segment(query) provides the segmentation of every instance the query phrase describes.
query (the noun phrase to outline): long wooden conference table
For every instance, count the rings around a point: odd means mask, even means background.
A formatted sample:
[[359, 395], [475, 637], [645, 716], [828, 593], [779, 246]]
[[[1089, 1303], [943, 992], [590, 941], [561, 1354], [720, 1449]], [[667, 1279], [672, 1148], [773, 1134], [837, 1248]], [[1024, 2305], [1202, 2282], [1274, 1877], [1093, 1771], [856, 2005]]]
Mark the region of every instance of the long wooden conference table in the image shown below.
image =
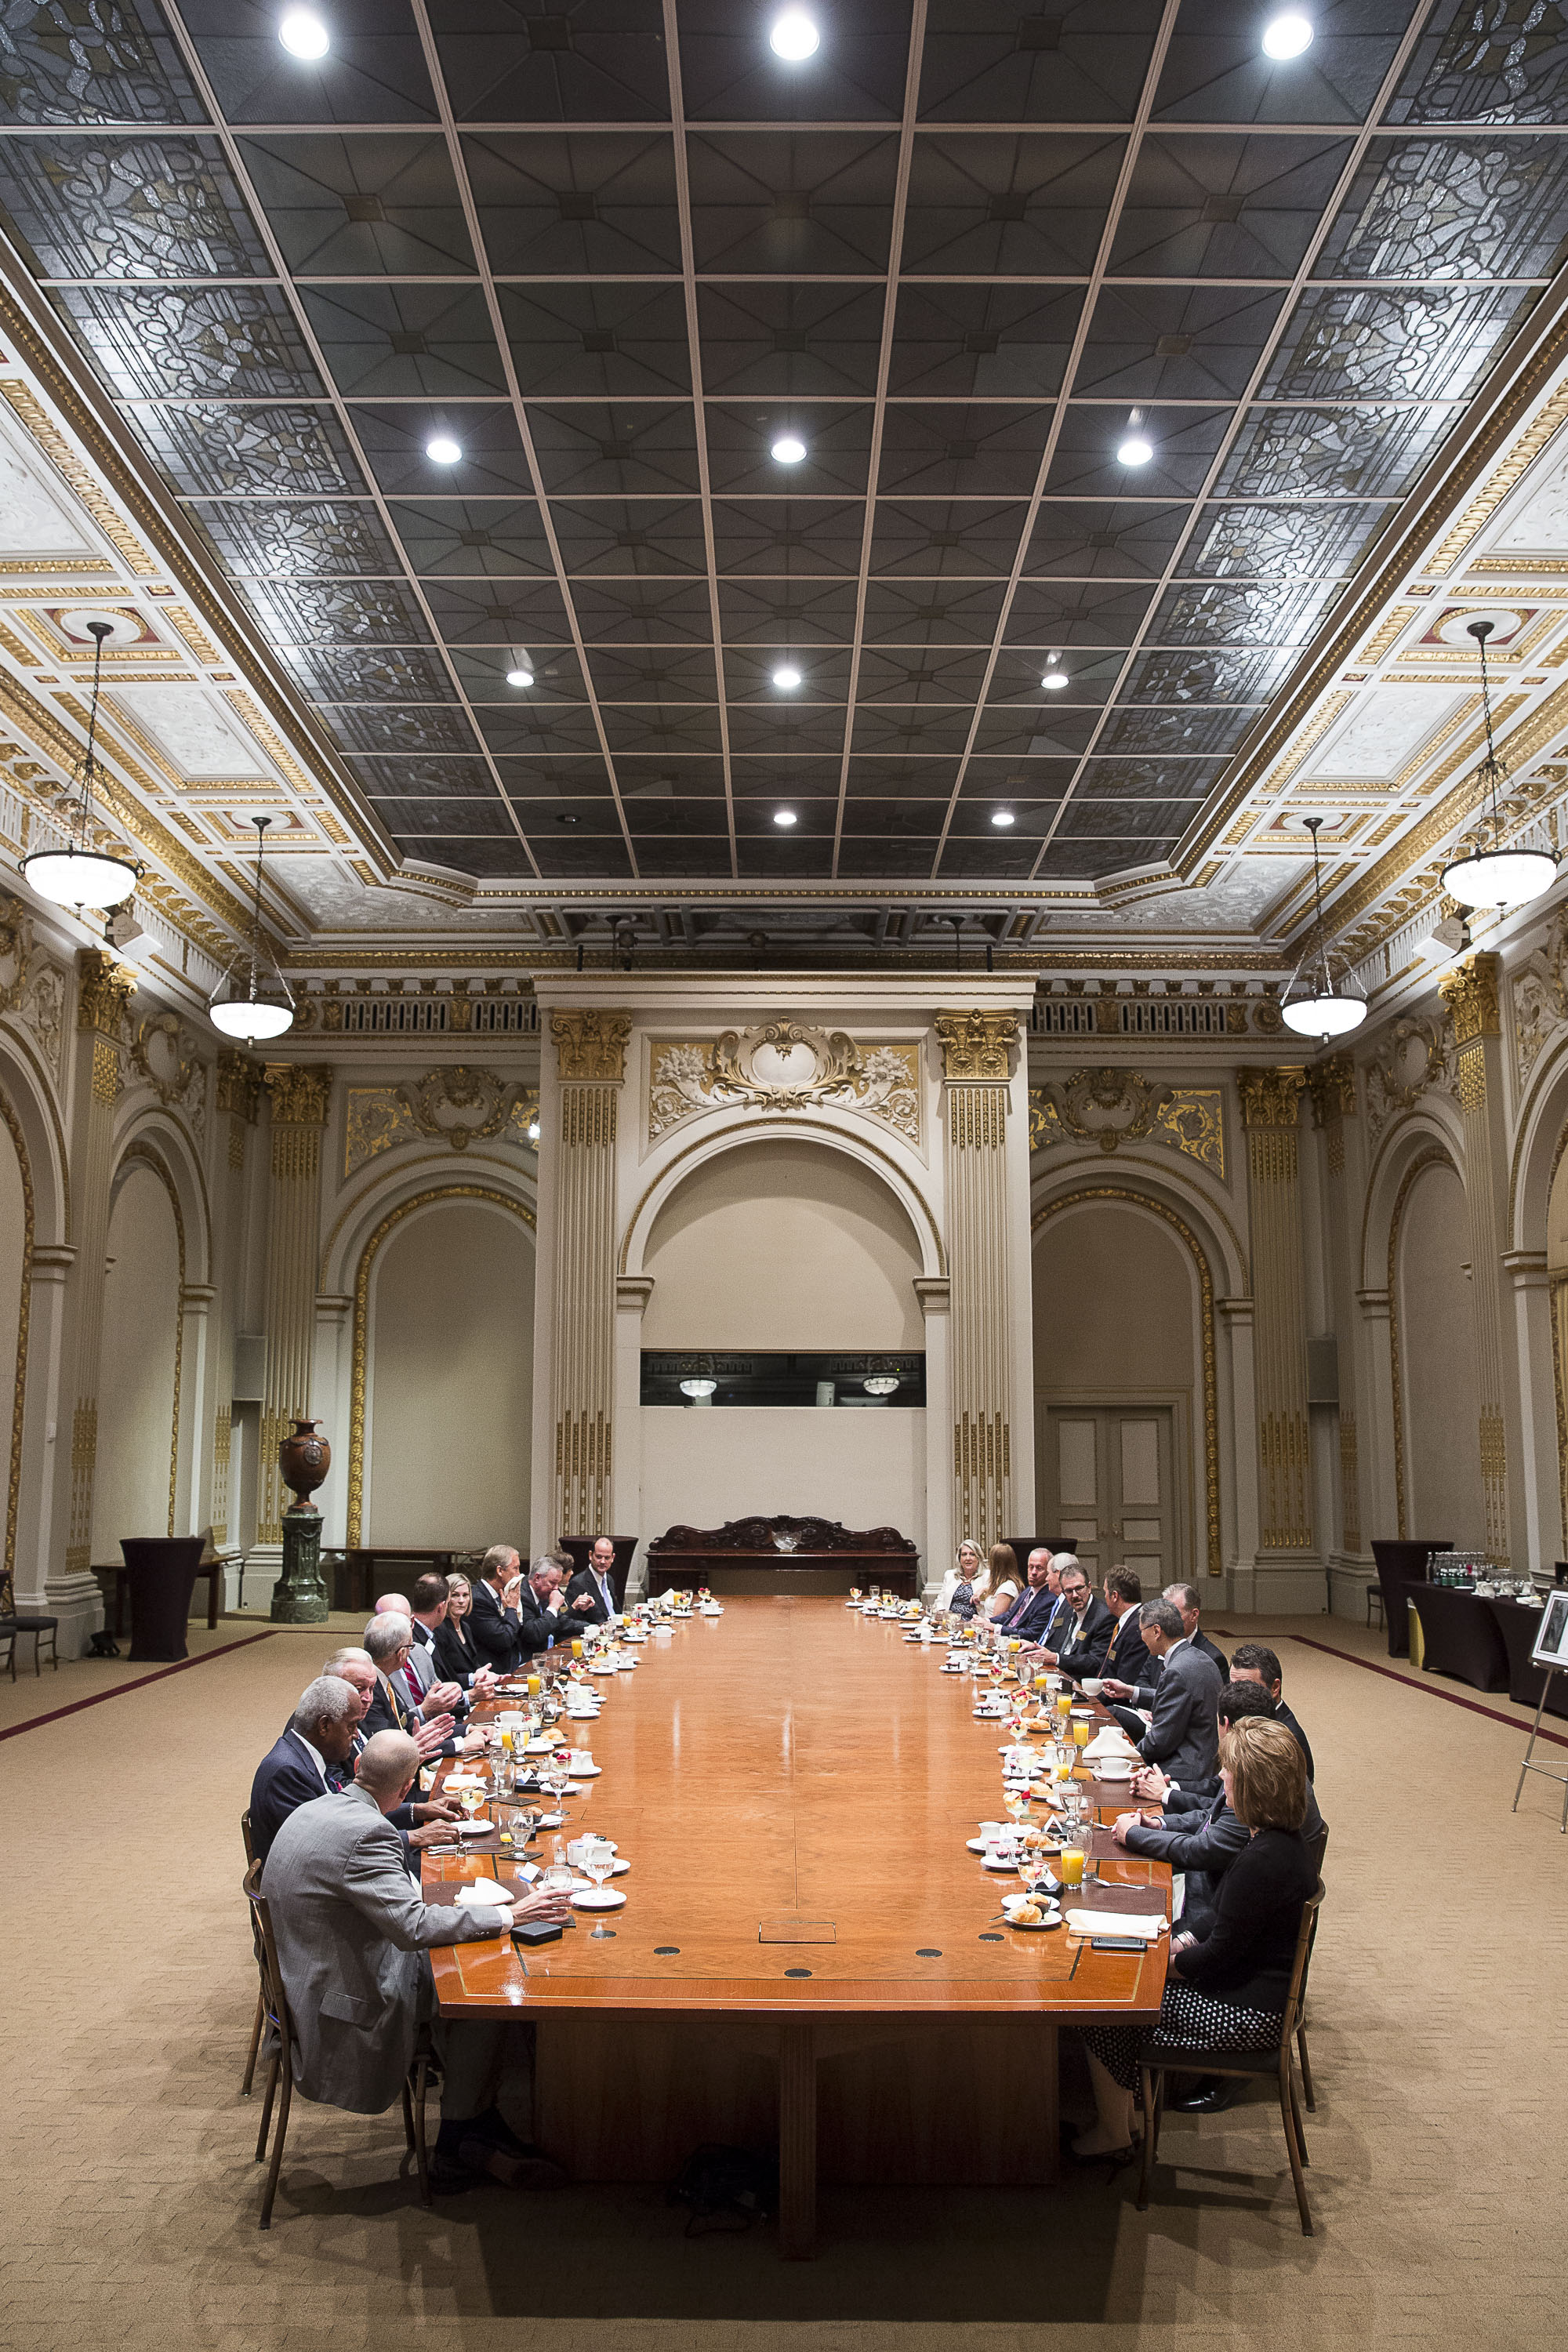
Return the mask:
[[[1058, 2165], [1058, 2034], [1060, 2023], [1153, 2013], [1163, 1991], [1168, 1938], [1136, 1954], [1100, 1951], [1069, 1931], [1016, 1932], [1000, 1918], [1000, 1894], [1016, 1890], [965, 1849], [980, 1821], [1004, 1818], [1000, 1757], [1006, 1724], [974, 1720], [969, 1678], [941, 1672], [945, 1645], [907, 1645], [900, 1624], [860, 1618], [836, 1598], [731, 1598], [721, 1618], [679, 1620], [672, 1639], [647, 1642], [637, 1668], [595, 1684], [609, 1695], [597, 1722], [559, 1727], [561, 1741], [591, 1749], [602, 1773], [567, 1801], [563, 1840], [592, 1832], [615, 1840], [631, 1869], [611, 1883], [629, 1899], [603, 1920], [577, 1912], [561, 1941], [520, 1954], [508, 1938], [476, 1940], [431, 1954], [443, 2017], [515, 2016], [536, 2024], [535, 2137], [579, 2180], [670, 2180], [703, 2142], [779, 2149], [781, 2253], [800, 2259], [814, 2252], [817, 2182], [1052, 2184]], [[1102, 1882], [1067, 1902], [1170, 1914], [1171, 1873], [1164, 1864], [1126, 1855], [1100, 1831], [1095, 1840]], [[510, 1875], [493, 1836], [423, 1859], [426, 1895], [466, 1877]], [[1124, 1783], [1093, 1788], [1107, 1815], [1131, 1803]]]

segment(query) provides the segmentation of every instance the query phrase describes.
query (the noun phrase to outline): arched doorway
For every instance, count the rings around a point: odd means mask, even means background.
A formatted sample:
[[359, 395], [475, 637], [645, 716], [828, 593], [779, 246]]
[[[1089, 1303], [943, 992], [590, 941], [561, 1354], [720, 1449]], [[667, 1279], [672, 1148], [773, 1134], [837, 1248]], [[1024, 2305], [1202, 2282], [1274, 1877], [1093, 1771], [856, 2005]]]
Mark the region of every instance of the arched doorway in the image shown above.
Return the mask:
[[185, 1276], [185, 1234], [173, 1181], [162, 1163], [145, 1147], [132, 1146], [121, 1166], [110, 1217], [98, 1398], [98, 1432], [93, 1491], [92, 1559], [118, 1561], [121, 1538], [174, 1534], [183, 1381], [182, 1296]]
[[1462, 1181], [1445, 1151], [1432, 1146], [1413, 1162], [1401, 1183], [1391, 1221], [1389, 1282], [1394, 1346], [1396, 1496], [1401, 1536], [1444, 1536], [1462, 1546], [1485, 1547], [1487, 1523], [1479, 1445], [1479, 1399], [1476, 1378], [1474, 1315], [1470, 1293], [1468, 1216]]

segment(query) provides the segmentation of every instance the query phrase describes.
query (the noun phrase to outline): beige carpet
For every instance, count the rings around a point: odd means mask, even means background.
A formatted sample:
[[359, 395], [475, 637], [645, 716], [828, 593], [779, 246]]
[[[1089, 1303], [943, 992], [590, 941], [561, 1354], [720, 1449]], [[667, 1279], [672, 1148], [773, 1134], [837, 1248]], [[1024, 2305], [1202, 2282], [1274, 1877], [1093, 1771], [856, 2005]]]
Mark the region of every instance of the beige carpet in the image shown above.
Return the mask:
[[[1276, 2115], [1257, 2102], [1216, 2118], [1170, 2122], [1152, 2208], [1137, 2215], [1131, 2176], [1075, 2178], [1059, 2194], [858, 2190], [825, 2196], [820, 2259], [782, 2266], [770, 2233], [690, 2242], [656, 2189], [574, 2190], [531, 2201], [488, 2190], [423, 2213], [400, 2169], [401, 2126], [297, 2105], [273, 2232], [257, 2232], [256, 2105], [237, 2096], [254, 1998], [237, 1825], [252, 1769], [329, 1643], [294, 1629], [251, 1642], [252, 1624], [192, 1629], [196, 1664], [179, 1673], [85, 1662], [0, 1688], [5, 1800], [4, 2273], [1, 2339], [23, 2352], [69, 2352], [107, 2342], [135, 2352], [421, 2347], [646, 2352], [996, 2352], [1159, 2346], [1545, 2347], [1563, 2341], [1560, 2218], [1568, 2055], [1568, 1843], [1556, 1830], [1561, 1792], [1538, 1780], [1510, 1815], [1524, 1719], [1502, 1699], [1482, 1701], [1502, 1722], [1437, 1696], [1476, 1697], [1433, 1677], [1391, 1680], [1289, 1634], [1385, 1664], [1381, 1638], [1320, 1619], [1268, 1627], [1319, 1760], [1319, 1791], [1332, 1833], [1312, 2008], [1320, 2113], [1310, 2123], [1317, 2238], [1300, 2236]], [[15, 1727], [113, 1688], [121, 1695], [30, 1729]]]

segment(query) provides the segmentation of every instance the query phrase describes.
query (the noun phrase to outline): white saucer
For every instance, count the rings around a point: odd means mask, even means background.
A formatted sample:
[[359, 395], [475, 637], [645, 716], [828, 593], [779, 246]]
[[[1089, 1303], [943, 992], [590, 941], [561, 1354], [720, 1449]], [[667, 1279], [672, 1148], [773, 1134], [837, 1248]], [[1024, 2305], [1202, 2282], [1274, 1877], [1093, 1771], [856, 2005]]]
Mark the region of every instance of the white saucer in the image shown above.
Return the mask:
[[627, 1899], [626, 1895], [608, 1887], [595, 1889], [591, 1886], [584, 1893], [574, 1892], [571, 1898], [573, 1907], [585, 1910], [611, 1911], [624, 1906]]
[[541, 1738], [525, 1743], [523, 1753], [532, 1755], [551, 1753], [555, 1744], [552, 1740]]
[[595, 1766], [574, 1766], [573, 1769], [576, 1779], [583, 1780], [601, 1776], [603, 1768]]
[[1016, 1875], [1016, 1865], [1010, 1856], [1006, 1859], [995, 1858], [986, 1858], [983, 1852], [983, 1864], [987, 1870]]

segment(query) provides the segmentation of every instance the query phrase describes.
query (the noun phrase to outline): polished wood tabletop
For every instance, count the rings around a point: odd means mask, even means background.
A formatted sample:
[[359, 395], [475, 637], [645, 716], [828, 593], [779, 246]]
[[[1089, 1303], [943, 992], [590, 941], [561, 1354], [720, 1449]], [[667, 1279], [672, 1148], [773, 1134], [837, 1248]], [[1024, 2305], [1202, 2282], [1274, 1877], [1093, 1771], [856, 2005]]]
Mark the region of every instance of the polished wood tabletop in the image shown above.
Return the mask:
[[[1006, 1724], [974, 1719], [970, 1679], [941, 1671], [946, 1645], [907, 1643], [900, 1623], [864, 1619], [836, 1598], [731, 1598], [721, 1617], [678, 1620], [672, 1638], [642, 1645], [637, 1668], [595, 1685], [608, 1695], [597, 1722], [557, 1727], [561, 1743], [591, 1749], [603, 1772], [567, 1802], [563, 1840], [591, 1831], [615, 1840], [631, 1869], [612, 1883], [628, 1900], [603, 1920], [614, 1936], [593, 1940], [594, 1916], [577, 1912], [561, 1941], [519, 1955], [507, 1938], [480, 1939], [431, 1954], [442, 2014], [719, 2011], [774, 2017], [1026, 2015], [1123, 2017], [1159, 2009], [1169, 1938], [1134, 1955], [1099, 1951], [1066, 1928], [1031, 1934], [1005, 1925], [999, 1901], [1017, 1882], [987, 1872], [965, 1846], [982, 1820], [1004, 1819], [1000, 1752]], [[1100, 1833], [1103, 1881], [1061, 1899], [1100, 1909], [1170, 1913], [1171, 1873], [1164, 1864], [1126, 1855]], [[470, 1853], [424, 1857], [424, 1891], [435, 1901], [457, 1880], [510, 1873], [492, 1839]], [[1131, 1803], [1125, 1787], [1095, 1784], [1105, 1817]], [[547, 1859], [552, 1833], [542, 1832], [533, 1858]]]

